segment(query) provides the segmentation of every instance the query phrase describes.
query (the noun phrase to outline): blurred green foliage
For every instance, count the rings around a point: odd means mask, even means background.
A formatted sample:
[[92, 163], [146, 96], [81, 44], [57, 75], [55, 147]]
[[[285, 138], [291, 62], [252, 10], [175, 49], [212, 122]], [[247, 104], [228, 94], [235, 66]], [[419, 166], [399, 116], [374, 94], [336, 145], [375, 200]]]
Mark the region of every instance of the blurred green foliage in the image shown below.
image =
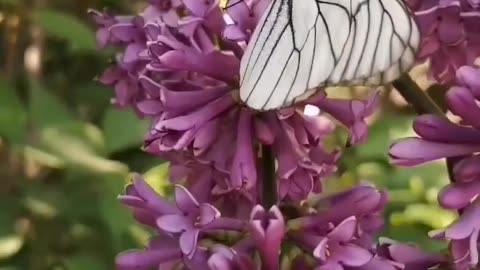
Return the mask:
[[[166, 166], [158, 166], [161, 161], [142, 152], [140, 148], [148, 123], [137, 119], [133, 112], [113, 109], [110, 105], [111, 91], [93, 80], [108, 63], [114, 54], [96, 51], [94, 25], [86, 14], [87, 8], [99, 8], [107, 6], [114, 10], [126, 12], [136, 8], [132, 1], [40, 1], [0, 0], [0, 7], [0, 238], [0, 270], [40, 269], [59, 269], [80, 270], [113, 269], [114, 255], [123, 250], [140, 246], [148, 236], [148, 231], [134, 223], [130, 215], [117, 201], [117, 195], [122, 192], [130, 171], [149, 172], [150, 179], [165, 179]], [[36, 63], [37, 57], [42, 62]]]
[[[138, 120], [132, 111], [118, 111], [110, 106], [111, 91], [95, 83], [93, 78], [102, 71], [114, 54], [96, 51], [94, 26], [86, 13], [86, 9], [107, 7], [118, 12], [134, 12], [142, 1], [94, 0], [0, 0], [0, 241], [0, 270], [43, 269], [93, 270], [112, 269], [115, 254], [123, 250], [140, 246], [149, 235], [148, 231], [134, 223], [130, 215], [116, 200], [132, 171], [144, 173], [159, 193], [168, 191], [165, 177], [168, 166], [142, 152], [140, 148], [148, 123]], [[426, 248], [436, 250], [445, 246], [428, 239], [427, 232], [445, 226], [455, 218], [454, 214], [441, 210], [436, 203], [436, 194], [447, 181], [445, 167], [440, 163], [417, 168], [403, 169], [390, 165], [386, 154], [391, 140], [411, 134], [412, 112], [396, 105], [388, 98], [384, 98], [382, 112], [373, 120], [369, 143], [361, 146], [347, 149], [341, 164], [338, 178], [329, 180], [327, 184], [329, 192], [350, 186], [359, 180], [371, 180], [380, 187], [389, 189], [391, 202], [386, 214], [385, 236], [400, 240], [418, 242]], [[336, 143], [344, 143], [344, 134], [339, 130]]]

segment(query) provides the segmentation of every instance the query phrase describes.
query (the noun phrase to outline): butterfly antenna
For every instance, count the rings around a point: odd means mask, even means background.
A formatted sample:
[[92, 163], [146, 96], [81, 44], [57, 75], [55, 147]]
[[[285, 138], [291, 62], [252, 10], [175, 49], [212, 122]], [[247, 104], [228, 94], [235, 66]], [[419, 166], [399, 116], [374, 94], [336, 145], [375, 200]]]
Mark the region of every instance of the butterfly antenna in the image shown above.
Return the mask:
[[224, 10], [228, 10], [228, 9], [233, 7], [236, 6], [236, 5], [241, 3], [245, 1], [244, 0], [240, 0], [232, 4], [228, 5], [222, 9]]

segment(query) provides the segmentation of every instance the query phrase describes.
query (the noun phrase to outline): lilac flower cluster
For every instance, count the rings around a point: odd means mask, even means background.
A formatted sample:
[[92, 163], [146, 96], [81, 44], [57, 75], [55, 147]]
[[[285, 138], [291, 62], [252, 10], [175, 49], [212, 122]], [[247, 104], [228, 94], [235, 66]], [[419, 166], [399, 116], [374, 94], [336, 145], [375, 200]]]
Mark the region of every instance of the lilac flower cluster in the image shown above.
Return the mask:
[[386, 203], [386, 194], [368, 185], [360, 185], [339, 194], [323, 198], [303, 209], [306, 213], [299, 217], [287, 221], [277, 205], [267, 210], [258, 204], [252, 208], [249, 218], [243, 220], [224, 216], [211, 204], [197, 200], [190, 191], [180, 185], [175, 185], [175, 202], [171, 203], [157, 194], [138, 174], [120, 197], [121, 202], [132, 209], [134, 217], [141, 223], [158, 230], [158, 235], [150, 239], [144, 250], [126, 251], [117, 257], [117, 267], [122, 270], [145, 269], [186, 269], [205, 270], [238, 269], [243, 270], [260, 269], [254, 255], [258, 252], [263, 270], [279, 270], [279, 256], [283, 255], [283, 243], [290, 242], [300, 247], [291, 260], [291, 269], [377, 269], [381, 270], [400, 269], [426, 269], [443, 261], [443, 257], [423, 253], [411, 246], [389, 242], [375, 246], [373, 236], [381, 228], [382, 222], [380, 214]]
[[[137, 221], [155, 230], [156, 234], [143, 249], [125, 252], [117, 256], [117, 268], [124, 270], [150, 269], [241, 270], [259, 269], [266, 270], [289, 269], [344, 270], [423, 270], [445, 263], [446, 257], [424, 253], [412, 246], [388, 241], [377, 241], [376, 237], [383, 225], [382, 214], [388, 195], [368, 185], [359, 185], [340, 193], [318, 199], [313, 195], [322, 192], [324, 180], [335, 173], [341, 153], [338, 149], [328, 150], [323, 141], [335, 131], [334, 119], [348, 128], [350, 145], [366, 141], [368, 131], [365, 119], [373, 113], [379, 95], [375, 93], [365, 100], [330, 99], [323, 90], [309, 99], [292, 107], [268, 112], [254, 112], [241, 104], [238, 93], [240, 61], [251, 35], [270, 0], [229, 0], [222, 9], [218, 0], [149, 0], [149, 4], [139, 16], [114, 16], [107, 12], [91, 11], [98, 26], [97, 39], [99, 47], [112, 46], [120, 51], [115, 62], [97, 79], [102, 83], [113, 87], [115, 91], [114, 105], [123, 108], [133, 108], [139, 117], [151, 120], [152, 124], [144, 139], [144, 150], [170, 163], [168, 179], [175, 185], [174, 203], [160, 196], [139, 176], [135, 177], [119, 200], [131, 209]], [[476, 78], [478, 71], [466, 67], [458, 71], [462, 86], [452, 89], [449, 95], [452, 111], [462, 117], [469, 127], [457, 125], [432, 116], [423, 116], [416, 120], [416, 130], [423, 139], [411, 138], [392, 146], [391, 154], [399, 165], [413, 165], [448, 156], [462, 157], [462, 161], [456, 164], [454, 171], [459, 180], [448, 187], [441, 195], [441, 205], [451, 209], [464, 209], [462, 218], [438, 236], [452, 240], [452, 253], [458, 265], [477, 263], [476, 238], [478, 234], [476, 193], [478, 168], [476, 152], [480, 152], [475, 115], [479, 109], [477, 103], [480, 82]], [[435, 78], [446, 83], [458, 66], [473, 63], [473, 56], [464, 52], [476, 52], [479, 39], [474, 32], [479, 5], [476, 1], [410, 0], [422, 27], [423, 43], [420, 60], [430, 59]], [[268, 190], [264, 190], [264, 168], [257, 166], [266, 146], [271, 151], [277, 190], [271, 190], [277, 199], [269, 209], [261, 205]], [[305, 105], [317, 107], [321, 113], [313, 116], [304, 114]], [[451, 33], [452, 28], [466, 30], [458, 34]]]
[[454, 182], [445, 187], [439, 195], [439, 204], [446, 209], [460, 210], [461, 214], [459, 220], [452, 224], [443, 233], [436, 233], [434, 237], [442, 237], [451, 240], [451, 252], [458, 270], [462, 270], [472, 266], [478, 265], [478, 237], [480, 229], [480, 202], [477, 197], [480, 193], [480, 117], [480, 69], [466, 66], [457, 70], [457, 80], [459, 85], [451, 88], [446, 96], [450, 111], [462, 119], [458, 124], [451, 122], [447, 119], [432, 115], [424, 115], [417, 118], [413, 126], [420, 138], [409, 138], [403, 139], [393, 144], [390, 150], [390, 154], [394, 163], [405, 166], [411, 166], [446, 157], [454, 159], [455, 163], [451, 169]]
[[[323, 138], [331, 134], [334, 128], [332, 122], [324, 116], [327, 112], [350, 129], [350, 139], [353, 144], [365, 141], [368, 132], [364, 119], [373, 113], [377, 98], [376, 93], [366, 100], [342, 100], [329, 98], [322, 92], [298, 107], [260, 114], [252, 112], [240, 104], [238, 96], [238, 81], [239, 63], [249, 37], [269, 1], [264, 0], [246, 1], [233, 5], [235, 1], [227, 2], [231, 7], [223, 11], [217, 1], [188, 1], [152, 0], [141, 16], [117, 17], [105, 13], [93, 12], [99, 27], [97, 38], [100, 46], [112, 45], [123, 49], [112, 66], [99, 78], [100, 82], [114, 87], [116, 95], [113, 103], [121, 107], [133, 107], [139, 115], [154, 120], [151, 129], [145, 139], [145, 151], [169, 160], [173, 154], [212, 167], [220, 173], [226, 173], [229, 177], [220, 189], [225, 191], [236, 190], [249, 193], [257, 187], [256, 153], [260, 143], [272, 147], [279, 166], [280, 195], [282, 199], [297, 201], [305, 198], [309, 193], [321, 190], [321, 179], [335, 171], [335, 162], [339, 156], [338, 151], [327, 152], [322, 145]], [[303, 106], [307, 103], [318, 107], [324, 114], [320, 117], [303, 115]]]
[[480, 53], [480, 18], [480, 2], [477, 0], [409, 0], [408, 2], [415, 12], [422, 34], [422, 46], [418, 57], [420, 61], [430, 60], [433, 78], [439, 82], [451, 84], [455, 82], [455, 74], [457, 69], [465, 65], [472, 65]]

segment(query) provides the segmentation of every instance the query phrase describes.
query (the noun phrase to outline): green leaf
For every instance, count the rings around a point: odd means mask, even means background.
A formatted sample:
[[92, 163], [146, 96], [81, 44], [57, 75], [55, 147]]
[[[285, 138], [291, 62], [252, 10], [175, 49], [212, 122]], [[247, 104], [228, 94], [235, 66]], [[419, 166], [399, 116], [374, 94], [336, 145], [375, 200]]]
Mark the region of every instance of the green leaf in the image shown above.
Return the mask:
[[140, 226], [136, 224], [133, 224], [129, 226], [129, 232], [132, 237], [139, 248], [145, 245], [152, 236], [152, 233], [148, 231], [143, 227]]
[[18, 143], [23, 141], [26, 132], [27, 118], [27, 114], [24, 108], [16, 94], [14, 88], [6, 82], [0, 81], [0, 136], [1, 136], [14, 143]]
[[106, 269], [105, 265], [97, 258], [93, 256], [85, 255], [79, 255], [68, 258], [65, 263], [67, 267], [67, 270], [101, 270]]
[[418, 246], [422, 249], [428, 251], [435, 252], [447, 249], [447, 242], [433, 239], [428, 236], [429, 229], [423, 226], [416, 224], [408, 224], [410, 225], [391, 226], [386, 233], [386, 237], [402, 243], [412, 243]]
[[7, 206], [9, 207], [3, 207], [2, 211], [0, 211], [0, 235], [10, 235], [15, 233], [15, 223], [18, 217], [23, 209], [20, 205], [20, 200], [10, 194], [2, 194], [0, 201], [0, 205]]
[[164, 163], [162, 164], [154, 167], [147, 171], [143, 176], [144, 180], [159, 194], [163, 196], [167, 196], [166, 192], [168, 187], [172, 187], [167, 178], [168, 177], [169, 165], [168, 163]]
[[456, 218], [456, 214], [454, 212], [443, 209], [436, 205], [420, 204], [409, 204], [403, 212], [399, 213], [399, 212], [392, 214], [391, 219], [392, 224], [400, 224], [398, 225], [413, 223], [419, 223], [428, 226], [433, 229], [438, 229], [443, 228], [447, 226], [453, 222]]
[[110, 88], [93, 81], [92, 82], [84, 83], [80, 85], [73, 87], [71, 94], [75, 99], [77, 103], [88, 106], [100, 107], [96, 109], [102, 109], [111, 104], [110, 101], [112, 97], [113, 93]]
[[[408, 116], [391, 115], [386, 115], [384, 116], [369, 129], [369, 136], [366, 144], [356, 146], [355, 150], [358, 156], [362, 158], [381, 158], [388, 159], [388, 150], [391, 143], [394, 138], [406, 137], [408, 135], [412, 132], [411, 129], [412, 117]], [[406, 133], [407, 130], [410, 133]]]
[[96, 48], [95, 34], [84, 23], [74, 16], [52, 10], [39, 10], [34, 12], [33, 17], [35, 23], [39, 25], [50, 35], [68, 41], [73, 49], [88, 50], [95, 50]]
[[118, 176], [112, 175], [109, 179], [105, 179], [105, 181], [102, 181], [102, 193], [103, 195], [100, 202], [100, 206], [101, 216], [104, 220], [109, 226], [111, 230], [115, 244], [118, 248], [121, 242], [121, 237], [122, 235], [130, 233], [130, 227], [133, 223], [133, 220], [131, 216], [131, 212], [120, 203], [117, 198], [118, 195], [123, 193], [124, 187], [124, 183]]
[[37, 162], [42, 165], [50, 168], [54, 168], [59, 169], [64, 168], [65, 164], [65, 162], [60, 158], [55, 155], [34, 147], [26, 145], [23, 150], [23, 152], [27, 160], [29, 160]]
[[411, 189], [416, 192], [417, 187], [412, 186], [412, 183], [421, 180], [424, 190], [433, 186], [442, 187], [449, 182], [448, 173], [443, 160], [438, 162], [432, 162], [426, 165], [421, 166], [413, 168], [405, 168], [395, 167], [389, 175], [388, 180], [388, 188], [395, 188], [400, 187], [404, 188], [407, 187]]
[[0, 0], [0, 4], [2, 5], [11, 6], [17, 6], [19, 4], [18, 0]]
[[50, 201], [53, 199], [50, 197], [44, 198], [40, 198], [28, 197], [25, 200], [25, 204], [26, 208], [30, 210], [34, 215], [39, 216], [46, 218], [51, 218], [55, 217], [58, 213], [58, 210], [54, 203], [55, 202]]
[[8, 235], [10, 236], [6, 236], [0, 237], [0, 260], [4, 260], [9, 258], [13, 256], [19, 252], [22, 247], [24, 243], [24, 239], [21, 237], [17, 235]]
[[128, 171], [128, 167], [120, 162], [109, 160], [103, 157], [103, 138], [100, 130], [94, 126], [89, 124], [75, 123], [61, 125], [48, 127], [41, 130], [40, 135], [40, 146], [44, 150], [60, 158], [69, 166], [75, 168], [84, 169], [98, 173], [115, 173], [126, 174]]
[[45, 127], [64, 123], [68, 123], [74, 120], [74, 118], [71, 113], [63, 103], [55, 96], [50, 93], [39, 84], [35, 82], [32, 82], [31, 92], [30, 115], [32, 122], [38, 127]]
[[103, 127], [106, 143], [107, 151], [111, 153], [123, 150], [132, 147], [136, 147], [141, 148], [144, 136], [148, 128], [148, 124], [146, 121], [138, 119], [134, 112], [127, 110], [122, 111], [112, 108], [107, 110], [103, 123]]

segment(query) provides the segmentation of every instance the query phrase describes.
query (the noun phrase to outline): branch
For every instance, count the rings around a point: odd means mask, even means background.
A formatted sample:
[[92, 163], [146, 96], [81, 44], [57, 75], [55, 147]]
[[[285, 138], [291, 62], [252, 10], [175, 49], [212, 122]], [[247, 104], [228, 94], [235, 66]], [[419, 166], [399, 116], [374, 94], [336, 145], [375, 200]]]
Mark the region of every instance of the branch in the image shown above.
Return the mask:
[[[427, 114], [432, 114], [447, 119], [444, 113], [436, 103], [428, 96], [426, 92], [421, 89], [411, 77], [407, 74], [403, 75], [403, 76], [392, 83], [393, 85], [410, 105], [412, 105], [418, 115]], [[450, 182], [455, 182], [453, 172], [453, 168], [457, 160], [452, 158], [447, 158], [446, 161]]]
[[406, 74], [392, 83], [393, 85], [399, 92], [407, 102], [413, 106], [418, 115], [427, 114], [433, 114], [444, 118], [446, 117], [444, 113], [438, 105], [428, 96], [426, 92], [421, 89], [411, 78], [408, 74]]
[[277, 203], [277, 189], [275, 173], [275, 160], [272, 151], [271, 147], [266, 145], [262, 145], [262, 156], [261, 158], [263, 167], [262, 196], [262, 205], [267, 211], [269, 208]]

